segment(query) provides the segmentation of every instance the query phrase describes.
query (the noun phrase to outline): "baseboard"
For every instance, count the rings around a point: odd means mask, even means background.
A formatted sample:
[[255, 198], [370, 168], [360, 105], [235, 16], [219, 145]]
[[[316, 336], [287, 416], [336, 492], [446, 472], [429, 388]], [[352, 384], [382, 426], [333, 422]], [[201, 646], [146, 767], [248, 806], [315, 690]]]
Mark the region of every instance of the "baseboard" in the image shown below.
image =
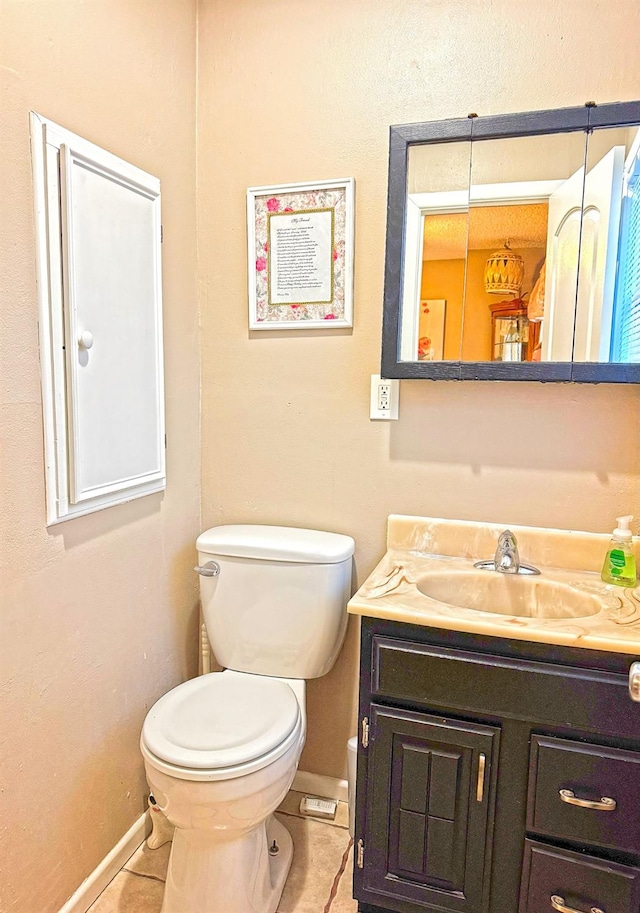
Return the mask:
[[[86, 913], [92, 904], [118, 873], [151, 831], [150, 813], [147, 811], [138, 818], [127, 832], [61, 908], [59, 913]], [[291, 789], [308, 794], [331, 798], [346, 802], [348, 797], [347, 781], [336, 778], [298, 770]]]
[[304, 793], [338, 800], [346, 802], [348, 799], [348, 785], [346, 780], [298, 770], [291, 788], [296, 791]]
[[61, 908], [59, 913], [85, 913], [107, 886], [113, 879], [151, 831], [150, 815], [148, 811], [141, 815], [107, 855]]

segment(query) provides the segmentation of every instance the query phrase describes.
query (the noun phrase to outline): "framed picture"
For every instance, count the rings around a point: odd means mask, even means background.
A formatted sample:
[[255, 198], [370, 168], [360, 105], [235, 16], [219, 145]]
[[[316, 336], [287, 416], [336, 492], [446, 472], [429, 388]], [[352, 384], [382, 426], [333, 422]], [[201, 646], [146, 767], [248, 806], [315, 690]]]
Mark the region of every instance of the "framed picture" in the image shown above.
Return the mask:
[[354, 178], [339, 180], [248, 188], [247, 194], [249, 323], [250, 330], [273, 330], [353, 327]]
[[426, 299], [421, 301], [418, 340], [418, 361], [442, 361], [444, 356], [444, 345], [446, 310], [446, 299]]

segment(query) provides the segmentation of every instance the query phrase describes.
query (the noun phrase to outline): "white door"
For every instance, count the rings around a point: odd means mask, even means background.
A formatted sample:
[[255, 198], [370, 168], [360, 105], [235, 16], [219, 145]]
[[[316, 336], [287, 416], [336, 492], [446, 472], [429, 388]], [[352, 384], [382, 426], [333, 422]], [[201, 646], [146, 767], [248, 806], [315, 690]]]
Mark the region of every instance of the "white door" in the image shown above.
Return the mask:
[[619, 235], [625, 151], [623, 145], [612, 148], [586, 175], [585, 184], [575, 333], [574, 360], [580, 362], [599, 361], [608, 362], [610, 358], [613, 308]]
[[161, 439], [162, 410], [158, 296], [160, 279], [156, 246], [150, 242], [156, 231], [158, 191], [134, 182], [63, 144], [61, 150], [63, 236], [68, 407], [69, 423], [70, 503], [76, 503], [164, 477], [164, 443]]
[[581, 227], [584, 180], [584, 168], [580, 168], [549, 196], [544, 317], [541, 330], [542, 344], [542, 361], [570, 362], [572, 358]]

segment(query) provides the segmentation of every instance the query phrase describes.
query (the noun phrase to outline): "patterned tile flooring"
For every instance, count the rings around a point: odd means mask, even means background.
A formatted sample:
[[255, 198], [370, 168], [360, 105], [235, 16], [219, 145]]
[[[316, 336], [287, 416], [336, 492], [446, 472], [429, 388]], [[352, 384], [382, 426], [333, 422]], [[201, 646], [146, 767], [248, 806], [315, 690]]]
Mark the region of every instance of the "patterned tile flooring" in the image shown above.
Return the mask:
[[[346, 803], [340, 802], [336, 819], [332, 822], [300, 816], [298, 810], [302, 794], [291, 791], [276, 813], [292, 834], [294, 846], [293, 862], [278, 908], [278, 913], [357, 913], [357, 904], [352, 897], [353, 848], [348, 829], [348, 816]], [[89, 913], [160, 913], [170, 844], [155, 850], [148, 849], [145, 841], [89, 909]], [[185, 909], [184, 913], [201, 913]]]

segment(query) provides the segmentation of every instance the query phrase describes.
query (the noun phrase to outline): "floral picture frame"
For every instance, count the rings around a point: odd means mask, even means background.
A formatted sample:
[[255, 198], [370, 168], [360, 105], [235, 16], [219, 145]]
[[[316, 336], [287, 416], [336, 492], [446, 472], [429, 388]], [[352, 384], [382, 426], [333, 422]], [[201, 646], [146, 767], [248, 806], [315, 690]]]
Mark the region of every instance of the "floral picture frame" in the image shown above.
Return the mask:
[[356, 181], [352, 178], [319, 182], [310, 182], [247, 188], [249, 330], [278, 330], [351, 328], [353, 324], [354, 198]]

